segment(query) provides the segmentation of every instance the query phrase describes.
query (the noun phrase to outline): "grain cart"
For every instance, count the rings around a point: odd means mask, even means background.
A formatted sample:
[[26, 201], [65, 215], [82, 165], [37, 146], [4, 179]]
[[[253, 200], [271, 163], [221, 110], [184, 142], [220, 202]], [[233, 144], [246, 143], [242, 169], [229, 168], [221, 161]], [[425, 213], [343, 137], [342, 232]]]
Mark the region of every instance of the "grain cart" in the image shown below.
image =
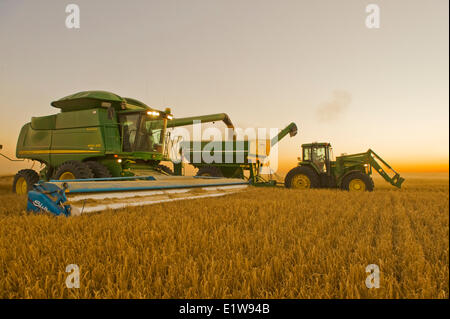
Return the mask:
[[[371, 175], [374, 170], [380, 174], [387, 182], [396, 187], [400, 188], [404, 180], [396, 171], [371, 149], [366, 152], [355, 154], [338, 156], [335, 161], [331, 160], [332, 151], [331, 144], [327, 143], [302, 144], [302, 157], [298, 166], [289, 171], [285, 178], [285, 186], [288, 188], [300, 189], [319, 188], [340, 188], [344, 190], [355, 191], [373, 191], [374, 185]], [[387, 173], [383, 166], [394, 173], [392, 177]]]
[[[202, 122], [223, 121], [229, 127], [234, 127], [225, 113], [193, 117], [185, 119], [174, 119], [169, 108], [163, 111], [154, 109], [135, 99], [121, 97], [116, 94], [104, 91], [87, 91], [71, 95], [50, 104], [62, 111], [58, 114], [32, 118], [30, 123], [25, 124], [21, 129], [17, 144], [16, 157], [40, 162], [43, 168], [39, 172], [29, 169], [19, 171], [14, 178], [13, 191], [19, 194], [28, 194], [30, 210], [48, 210], [54, 213], [67, 215], [74, 211], [66, 207], [66, 195], [74, 195], [79, 200], [96, 199], [115, 198], [114, 205], [102, 203], [89, 208], [82, 204], [84, 211], [91, 210], [118, 207], [125, 201], [127, 205], [146, 203], [154, 199], [144, 199], [140, 201], [124, 199], [142, 194], [146, 196], [159, 195], [159, 201], [193, 197], [181, 195], [185, 190], [191, 188], [208, 188], [213, 191], [203, 195], [217, 196], [216, 190], [229, 186], [245, 185], [249, 183], [241, 179], [228, 179], [222, 178], [212, 179], [184, 176], [172, 176], [171, 170], [159, 162], [170, 160], [167, 151], [169, 140], [166, 133], [167, 127], [186, 125], [186, 121], [198, 120]], [[74, 198], [69, 199], [74, 202]]]
[[[266, 181], [260, 174], [260, 170], [263, 164], [263, 159], [270, 154], [270, 150], [282, 139], [289, 134], [291, 138], [296, 135], [298, 130], [297, 125], [292, 122], [270, 140], [259, 140], [254, 141], [233, 139], [229, 141], [189, 141], [184, 143], [185, 158], [196, 168], [198, 168], [197, 176], [205, 176], [235, 178], [245, 178], [244, 172], [247, 171], [249, 176], [248, 179], [251, 184], [257, 186], [266, 186], [276, 185], [275, 181]], [[211, 153], [210, 157], [206, 157], [209, 153]], [[204, 159], [209, 158], [210, 162]]]

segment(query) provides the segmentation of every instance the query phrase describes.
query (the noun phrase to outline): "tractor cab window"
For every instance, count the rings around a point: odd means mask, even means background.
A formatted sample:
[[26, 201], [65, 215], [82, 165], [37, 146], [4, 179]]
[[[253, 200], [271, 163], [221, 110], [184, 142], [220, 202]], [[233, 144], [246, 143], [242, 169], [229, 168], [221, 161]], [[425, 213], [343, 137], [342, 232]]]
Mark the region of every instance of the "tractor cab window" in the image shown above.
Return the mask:
[[326, 172], [326, 147], [322, 146], [317, 146], [319, 147], [313, 147], [312, 152], [312, 161], [318, 168], [320, 172]]
[[303, 148], [303, 161], [311, 161], [311, 148], [309, 147], [305, 148]]

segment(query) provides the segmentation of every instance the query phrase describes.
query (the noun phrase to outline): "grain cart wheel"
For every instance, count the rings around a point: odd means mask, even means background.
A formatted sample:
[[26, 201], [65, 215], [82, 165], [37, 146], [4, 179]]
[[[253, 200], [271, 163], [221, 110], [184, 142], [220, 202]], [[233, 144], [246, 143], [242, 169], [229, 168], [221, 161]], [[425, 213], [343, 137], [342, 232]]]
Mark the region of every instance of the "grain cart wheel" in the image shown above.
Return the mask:
[[223, 173], [222, 172], [218, 167], [210, 166], [206, 166], [199, 168], [199, 169], [196, 175], [197, 176], [204, 176], [219, 177], [223, 177]]
[[347, 190], [352, 192], [361, 191], [359, 192], [368, 191], [373, 191], [374, 185], [372, 178], [368, 175], [361, 172], [353, 172], [348, 175], [343, 179], [341, 187], [343, 190]]
[[99, 162], [95, 161], [88, 161], [84, 162], [91, 170], [93, 174], [94, 178], [105, 178], [112, 177], [112, 175], [106, 166], [105, 166]]
[[308, 167], [303, 166], [299, 166], [294, 168], [289, 171], [285, 178], [285, 187], [295, 189], [304, 189], [317, 188], [320, 186], [320, 182], [319, 177], [316, 172], [312, 169]]
[[39, 175], [34, 170], [28, 169], [25, 169], [21, 170], [15, 175], [13, 183], [13, 189], [12, 187], [13, 192], [17, 194], [22, 195], [26, 194], [32, 189], [33, 185], [39, 181]]
[[168, 167], [165, 165], [160, 164], [156, 166], [158, 167], [157, 168], [166, 173], [170, 175], [173, 175], [174, 174], [172, 170]]
[[64, 163], [58, 167], [53, 178], [59, 180], [82, 179], [93, 178], [93, 174], [92, 171], [87, 164], [77, 161], [68, 161]]

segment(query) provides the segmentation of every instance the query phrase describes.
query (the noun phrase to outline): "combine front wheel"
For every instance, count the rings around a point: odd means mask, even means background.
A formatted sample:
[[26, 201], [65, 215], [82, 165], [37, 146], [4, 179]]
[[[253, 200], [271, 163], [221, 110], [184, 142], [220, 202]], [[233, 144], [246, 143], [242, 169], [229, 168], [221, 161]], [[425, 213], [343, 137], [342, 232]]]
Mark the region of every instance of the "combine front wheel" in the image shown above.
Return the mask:
[[107, 167], [100, 163], [96, 161], [86, 161], [85, 163], [91, 170], [94, 176], [94, 178], [108, 178], [113, 176], [111, 174]]
[[93, 178], [94, 174], [87, 164], [77, 161], [68, 161], [59, 166], [54, 175], [54, 179], [60, 180], [81, 179]]
[[342, 182], [342, 184], [341, 188], [352, 192], [361, 191], [359, 192], [368, 191], [373, 191], [374, 185], [372, 178], [368, 175], [360, 172], [353, 172], [355, 173], [351, 173], [347, 176], [346, 176]]
[[320, 185], [319, 176], [309, 167], [300, 166], [296, 167], [289, 171], [285, 178], [285, 187], [288, 188], [299, 189], [303, 189], [318, 188]]
[[21, 170], [15, 175], [13, 183], [13, 192], [22, 195], [26, 194], [31, 190], [33, 185], [39, 181], [39, 175], [34, 170], [28, 169], [24, 169], [22, 170]]

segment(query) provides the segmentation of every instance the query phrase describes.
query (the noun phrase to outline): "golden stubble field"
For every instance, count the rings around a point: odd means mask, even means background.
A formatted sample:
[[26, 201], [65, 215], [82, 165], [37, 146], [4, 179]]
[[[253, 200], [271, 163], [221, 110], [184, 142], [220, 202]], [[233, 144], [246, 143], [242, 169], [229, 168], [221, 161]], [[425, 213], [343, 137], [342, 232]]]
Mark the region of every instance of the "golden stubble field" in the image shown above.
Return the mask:
[[[281, 188], [252, 188], [248, 191], [219, 198], [174, 202], [68, 218], [25, 213], [26, 198], [10, 193], [11, 177], [0, 178], [0, 298], [449, 298], [449, 175], [430, 175], [418, 174], [408, 176], [402, 190], [397, 190], [379, 179], [375, 179], [376, 189], [373, 193], [356, 194], [333, 190], [294, 191]], [[367, 274], [365, 270], [368, 264], [377, 264], [380, 269], [380, 288], [368, 289], [365, 284]], [[80, 288], [67, 288], [65, 282], [68, 275], [65, 271], [68, 264], [77, 264], [80, 269]]]

